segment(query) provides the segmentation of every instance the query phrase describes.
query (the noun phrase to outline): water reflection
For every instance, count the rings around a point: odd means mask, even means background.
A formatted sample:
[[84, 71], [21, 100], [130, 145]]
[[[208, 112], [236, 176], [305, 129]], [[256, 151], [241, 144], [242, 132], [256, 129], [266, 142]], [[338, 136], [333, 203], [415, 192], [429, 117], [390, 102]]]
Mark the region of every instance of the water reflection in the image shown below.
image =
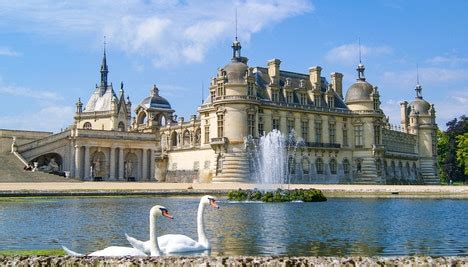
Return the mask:
[[[468, 218], [466, 211], [468, 207], [468, 200], [392, 199], [331, 199], [322, 203], [281, 203], [273, 204], [220, 202], [220, 210], [206, 208], [205, 213], [206, 233], [212, 243], [211, 255], [309, 255], [313, 256], [350, 255], [412, 255], [416, 254], [431, 255], [468, 255], [468, 231], [464, 225]], [[179, 233], [197, 239], [196, 216], [199, 198], [170, 198], [132, 197], [130, 198], [63, 198], [41, 199], [27, 198], [14, 201], [0, 201], [0, 250], [9, 249], [52, 249], [65, 245], [79, 252], [90, 252], [112, 245], [129, 246], [123, 234], [127, 233], [139, 239], [147, 240], [149, 235], [148, 216], [149, 209], [156, 204], [165, 205], [175, 216], [174, 220], [159, 219], [157, 227], [158, 234]]]

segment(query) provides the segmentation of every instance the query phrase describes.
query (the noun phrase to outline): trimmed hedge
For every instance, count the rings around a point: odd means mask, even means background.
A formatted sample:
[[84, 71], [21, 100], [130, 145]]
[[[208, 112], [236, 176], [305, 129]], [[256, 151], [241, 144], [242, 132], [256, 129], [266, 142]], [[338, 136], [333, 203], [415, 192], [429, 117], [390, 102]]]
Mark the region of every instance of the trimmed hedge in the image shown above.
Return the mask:
[[230, 191], [228, 194], [228, 200], [235, 201], [252, 201], [275, 202], [289, 202], [293, 201], [314, 202], [321, 202], [327, 200], [321, 191], [317, 189], [302, 189], [286, 190], [278, 189], [275, 191], [244, 190], [238, 188], [238, 190]]

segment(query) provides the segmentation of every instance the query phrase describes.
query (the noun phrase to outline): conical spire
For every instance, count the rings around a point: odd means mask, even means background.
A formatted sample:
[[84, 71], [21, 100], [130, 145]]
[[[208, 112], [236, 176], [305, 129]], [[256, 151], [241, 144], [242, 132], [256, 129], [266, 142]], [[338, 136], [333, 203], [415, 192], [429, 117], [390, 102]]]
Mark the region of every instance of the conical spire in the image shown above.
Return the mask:
[[108, 69], [106, 57], [106, 45], [105, 36], [104, 38], [104, 46], [103, 57], [100, 71], [101, 73], [101, 95], [103, 95], [107, 89], [108, 83], [107, 81]]

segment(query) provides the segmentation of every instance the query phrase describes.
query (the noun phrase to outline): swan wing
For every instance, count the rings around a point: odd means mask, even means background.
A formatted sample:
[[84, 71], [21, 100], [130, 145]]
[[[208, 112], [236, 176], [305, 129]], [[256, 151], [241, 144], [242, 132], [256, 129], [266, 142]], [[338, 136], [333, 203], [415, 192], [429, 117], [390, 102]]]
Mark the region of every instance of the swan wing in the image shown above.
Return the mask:
[[84, 256], [84, 255], [73, 251], [64, 246], [62, 246], [63, 251], [64, 250], [67, 255], [72, 256]]
[[131, 256], [147, 256], [146, 254], [139, 250], [134, 248], [117, 246], [112, 246], [101, 250], [90, 253], [88, 256], [97, 256], [110, 257]]
[[[125, 233], [126, 238], [127, 240], [131, 245], [134, 248], [145, 253], [150, 253], [150, 242], [148, 241], [141, 241], [128, 235]], [[159, 243], [159, 239], [158, 237], [158, 241]]]
[[206, 250], [207, 248], [191, 238], [187, 236], [179, 234], [169, 234], [158, 237], [158, 243], [161, 250], [165, 253], [175, 253], [195, 251]]

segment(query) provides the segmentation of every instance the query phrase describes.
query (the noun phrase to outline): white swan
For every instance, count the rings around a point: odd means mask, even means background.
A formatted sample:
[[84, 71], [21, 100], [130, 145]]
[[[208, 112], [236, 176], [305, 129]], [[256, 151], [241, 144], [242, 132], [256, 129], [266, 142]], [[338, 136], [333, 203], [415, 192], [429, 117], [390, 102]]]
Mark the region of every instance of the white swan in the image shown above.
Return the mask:
[[[149, 249], [148, 253], [152, 256], [160, 256], [161, 252], [159, 246], [155, 228], [156, 218], [159, 216], [163, 216], [168, 218], [173, 219], [166, 208], [162, 206], [157, 205], [152, 207], [150, 211], [149, 221], [150, 227], [150, 232]], [[88, 254], [86, 256], [100, 256], [109, 257], [132, 256], [148, 256], [143, 251], [130, 247], [115, 246], [111, 246]], [[85, 256], [85, 255], [72, 251], [67, 248], [62, 246], [67, 255], [72, 256]]]
[[[219, 208], [214, 197], [206, 195], [201, 198], [198, 208], [197, 218], [197, 222], [198, 242], [187, 236], [179, 234], [169, 234], [158, 237], [158, 243], [161, 249], [164, 254], [172, 253], [176, 253], [197, 251], [208, 250], [211, 248], [210, 243], [206, 236], [204, 228], [203, 212], [205, 206], [209, 205], [214, 208]], [[127, 239], [132, 246], [137, 249], [146, 253], [150, 250], [150, 241], [141, 241], [134, 238], [125, 234]]]

